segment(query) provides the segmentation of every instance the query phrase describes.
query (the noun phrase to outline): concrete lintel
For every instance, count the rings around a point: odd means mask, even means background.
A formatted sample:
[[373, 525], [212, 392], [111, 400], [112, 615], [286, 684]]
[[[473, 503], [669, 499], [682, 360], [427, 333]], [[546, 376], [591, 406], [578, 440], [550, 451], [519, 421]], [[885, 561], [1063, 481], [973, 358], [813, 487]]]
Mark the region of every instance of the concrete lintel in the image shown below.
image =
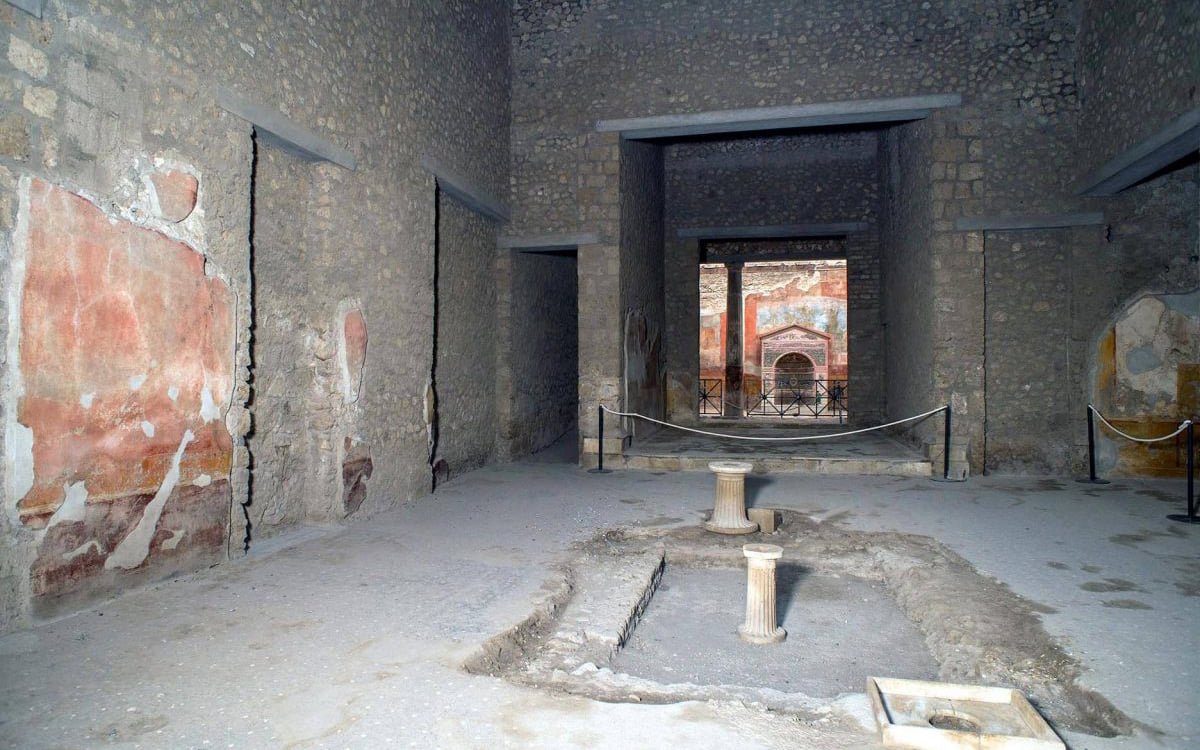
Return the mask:
[[600, 132], [618, 131], [625, 139], [653, 139], [723, 133], [907, 121], [925, 118], [934, 110], [961, 105], [960, 94], [937, 95], [818, 103], [802, 105], [713, 111], [694, 113], [596, 121], [595, 129]]
[[677, 237], [684, 239], [700, 239], [705, 240], [728, 239], [744, 240], [761, 239], [776, 239], [841, 236], [868, 230], [869, 224], [865, 222], [834, 222], [803, 224], [754, 226], [710, 227], [680, 228], [677, 232]]
[[420, 163], [423, 168], [434, 176], [440, 189], [458, 200], [471, 209], [491, 220], [501, 223], [507, 223], [511, 217], [509, 211], [500, 201], [478, 185], [461, 174], [447, 167], [435, 158], [427, 154], [421, 157]]
[[280, 112], [269, 107], [252, 102], [233, 91], [219, 86], [216, 93], [217, 104], [223, 109], [250, 122], [264, 139], [277, 144], [309, 161], [328, 161], [352, 171], [356, 169], [356, 159], [350, 151], [316, 135]]
[[704, 263], [725, 263], [791, 261], [845, 260], [847, 256], [844, 250], [833, 250], [826, 252], [808, 252], [778, 253], [708, 254], [700, 261]]
[[1109, 196], [1114, 195], [1134, 185], [1193, 152], [1200, 150], [1200, 106], [1177, 118], [1154, 134], [1131, 147], [1105, 164], [1086, 178], [1077, 194], [1089, 196]]
[[575, 249], [583, 245], [600, 244], [600, 237], [598, 233], [590, 232], [583, 233], [568, 233], [515, 237], [502, 237], [498, 239], [498, 247], [502, 249], [514, 249], [534, 252], [539, 251], [548, 252]]
[[45, 0], [4, 0], [9, 4], [39, 19], [43, 17]]
[[1059, 215], [962, 217], [956, 220], [955, 227], [957, 231], [1017, 231], [1077, 227], [1081, 226], [1102, 225], [1106, 223], [1103, 212], [1064, 214]]

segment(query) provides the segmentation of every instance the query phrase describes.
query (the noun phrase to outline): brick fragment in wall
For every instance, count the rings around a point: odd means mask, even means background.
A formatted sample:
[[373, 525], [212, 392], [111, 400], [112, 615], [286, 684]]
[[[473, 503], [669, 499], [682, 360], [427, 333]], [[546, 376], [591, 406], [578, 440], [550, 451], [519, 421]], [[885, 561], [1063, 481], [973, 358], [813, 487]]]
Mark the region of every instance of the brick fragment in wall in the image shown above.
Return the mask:
[[373, 473], [374, 469], [369, 445], [357, 441], [347, 436], [344, 440], [344, 455], [342, 463], [342, 494], [343, 514], [348, 517], [359, 509], [367, 494], [366, 483]]
[[158, 217], [170, 222], [177, 223], [187, 218], [192, 212], [196, 205], [199, 181], [193, 174], [177, 169], [171, 169], [164, 172], [156, 172], [150, 175], [150, 181], [154, 189], [154, 201]]

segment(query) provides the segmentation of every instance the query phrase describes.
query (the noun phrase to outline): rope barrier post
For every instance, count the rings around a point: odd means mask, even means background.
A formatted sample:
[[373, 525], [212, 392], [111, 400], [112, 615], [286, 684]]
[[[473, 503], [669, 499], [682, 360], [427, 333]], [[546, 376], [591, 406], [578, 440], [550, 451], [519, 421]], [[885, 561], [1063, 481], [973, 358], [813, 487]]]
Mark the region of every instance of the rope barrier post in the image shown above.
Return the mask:
[[601, 403], [598, 407], [598, 440], [597, 467], [593, 469], [589, 469], [587, 473], [600, 474], [604, 474], [611, 473], [611, 470], [606, 470], [603, 463], [604, 459], [604, 415], [605, 407]]
[[958, 482], [963, 480], [953, 479], [950, 475], [950, 468], [952, 425], [952, 406], [949, 403], [932, 413], [939, 411], [944, 411], [943, 464], [943, 472], [941, 477], [933, 476], [931, 481], [940, 482]]
[[943, 479], [949, 482], [951, 439], [952, 409], [950, 404], [947, 404], [945, 409], [944, 430], [944, 445], [943, 468]]
[[1107, 480], [1098, 479], [1096, 473], [1095, 430], [1093, 408], [1091, 404], [1087, 404], [1088, 448], [1089, 476], [1087, 479], [1079, 479], [1075, 481], [1080, 483], [1103, 484], [1110, 484]]
[[1186, 462], [1187, 470], [1187, 515], [1172, 514], [1167, 517], [1171, 520], [1192, 524], [1200, 523], [1200, 517], [1196, 513], [1194, 486], [1195, 463], [1194, 458], [1195, 447], [1194, 436], [1194, 423], [1189, 422], [1186, 429], [1186, 439], [1185, 443], [1187, 454]]

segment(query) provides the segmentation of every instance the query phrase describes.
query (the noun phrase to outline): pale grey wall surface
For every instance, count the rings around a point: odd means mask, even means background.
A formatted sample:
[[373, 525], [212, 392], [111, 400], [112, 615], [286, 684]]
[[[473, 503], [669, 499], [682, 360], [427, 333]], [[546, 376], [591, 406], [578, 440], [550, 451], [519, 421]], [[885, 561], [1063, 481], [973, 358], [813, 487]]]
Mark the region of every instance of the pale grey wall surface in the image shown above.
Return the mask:
[[497, 428], [496, 405], [496, 224], [442, 193], [438, 199], [438, 222], [435, 386], [437, 401], [435, 460], [444, 460], [449, 474], [454, 476], [485, 464], [494, 457]]

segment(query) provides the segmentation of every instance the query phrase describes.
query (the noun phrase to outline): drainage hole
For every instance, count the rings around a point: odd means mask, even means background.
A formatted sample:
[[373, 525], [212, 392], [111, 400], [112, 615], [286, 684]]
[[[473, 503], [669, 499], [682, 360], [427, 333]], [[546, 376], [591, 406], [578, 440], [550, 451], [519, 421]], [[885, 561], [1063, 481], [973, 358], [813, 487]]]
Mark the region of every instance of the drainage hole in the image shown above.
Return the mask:
[[980, 734], [982, 724], [975, 718], [960, 712], [942, 711], [932, 714], [927, 720], [929, 724], [935, 728], [942, 730], [955, 731]]

